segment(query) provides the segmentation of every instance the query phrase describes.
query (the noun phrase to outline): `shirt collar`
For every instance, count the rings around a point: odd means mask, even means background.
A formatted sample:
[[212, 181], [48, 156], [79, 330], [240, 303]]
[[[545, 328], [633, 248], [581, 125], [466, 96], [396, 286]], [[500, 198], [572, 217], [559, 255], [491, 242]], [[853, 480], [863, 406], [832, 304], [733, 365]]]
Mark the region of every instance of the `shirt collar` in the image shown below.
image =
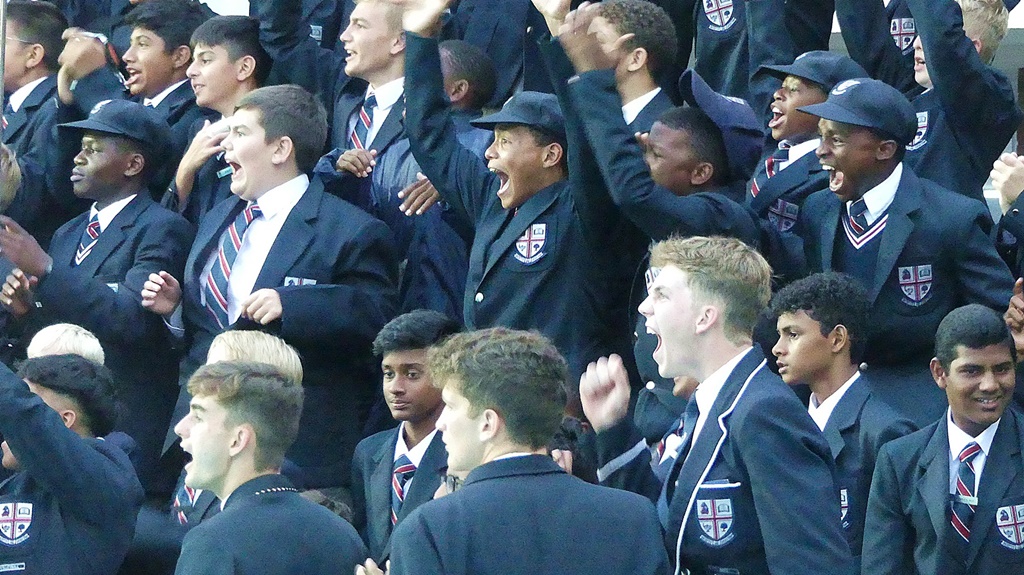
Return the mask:
[[659, 94], [662, 88], [658, 87], [653, 90], [630, 101], [622, 106], [622, 113], [626, 124], [632, 123], [643, 109]]
[[820, 138], [811, 138], [811, 139], [798, 143], [792, 144], [789, 150], [789, 156], [786, 164], [791, 164], [805, 155], [814, 151], [820, 143]]
[[404, 438], [404, 428], [405, 422], [400, 424], [394, 455], [394, 461], [405, 454], [412, 464], [418, 468], [425, 453], [437, 432], [436, 429], [426, 436], [415, 446], [411, 449], [408, 448]]
[[188, 80], [183, 80], [169, 86], [163, 91], [152, 98], [144, 98], [143, 103], [145, 106], [156, 107], [172, 92]]
[[287, 214], [302, 196], [309, 185], [309, 178], [304, 173], [266, 192], [256, 200], [264, 219], [270, 220], [280, 213]]
[[828, 397], [824, 402], [818, 403], [813, 393], [811, 395], [808, 407], [808, 412], [818, 426], [823, 431], [829, 419], [837, 404], [852, 385], [860, 376], [860, 372], [858, 371], [839, 388]]
[[404, 91], [404, 76], [386, 83], [378, 87], [368, 86], [365, 96], [367, 97], [372, 94], [376, 97], [376, 105], [378, 109], [390, 109], [400, 98]]
[[700, 383], [694, 392], [695, 399], [701, 414], [709, 414], [712, 407], [720, 391], [735, 368], [738, 364], [753, 347], [747, 347], [744, 349]]
[[49, 77], [44, 77], [33, 81], [25, 85], [18, 89], [9, 97], [8, 101], [14, 111], [17, 112], [27, 98], [36, 87]]
[[112, 203], [100, 210], [96, 209], [95, 202], [90, 209], [90, 219], [94, 216], [96, 216], [100, 225], [100, 231], [105, 230], [110, 223], [123, 208], [135, 198], [137, 194], [132, 195]]
[[[889, 207], [893, 201], [903, 172], [903, 166], [901, 161], [886, 179], [875, 187], [867, 191], [863, 196], [868, 214], [867, 219], [869, 224], [882, 215]], [[847, 209], [852, 204], [852, 200], [847, 203]]]
[[952, 418], [951, 409], [947, 409], [947, 417], [948, 439], [951, 456], [955, 458], [959, 456], [960, 452], [971, 442], [977, 442], [981, 448], [983, 453], [988, 456], [994, 437], [1001, 419], [992, 424], [976, 437], [972, 437], [961, 429], [954, 423]]

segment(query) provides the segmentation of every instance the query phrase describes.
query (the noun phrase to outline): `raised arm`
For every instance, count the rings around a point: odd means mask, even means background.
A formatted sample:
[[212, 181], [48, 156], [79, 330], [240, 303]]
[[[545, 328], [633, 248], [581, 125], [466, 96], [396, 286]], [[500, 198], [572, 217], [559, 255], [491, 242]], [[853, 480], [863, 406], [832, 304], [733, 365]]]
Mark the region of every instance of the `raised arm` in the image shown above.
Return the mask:
[[913, 58], [906, 56], [896, 44], [890, 31], [891, 21], [882, 0], [835, 0], [835, 11], [844, 41], [849, 51], [850, 57], [863, 67], [873, 78], [883, 81], [906, 93], [916, 89], [913, 68]]

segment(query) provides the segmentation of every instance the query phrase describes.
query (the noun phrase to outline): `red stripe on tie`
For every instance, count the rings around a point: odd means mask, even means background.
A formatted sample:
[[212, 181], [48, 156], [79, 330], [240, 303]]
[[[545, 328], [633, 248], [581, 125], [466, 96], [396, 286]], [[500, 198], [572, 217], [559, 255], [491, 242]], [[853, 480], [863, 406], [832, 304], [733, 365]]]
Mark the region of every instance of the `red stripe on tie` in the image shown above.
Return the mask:
[[226, 312], [227, 310], [227, 303], [226, 299], [221, 293], [211, 275], [209, 275], [207, 281], [208, 286], [210, 289], [212, 295], [214, 295], [216, 301], [222, 309]]

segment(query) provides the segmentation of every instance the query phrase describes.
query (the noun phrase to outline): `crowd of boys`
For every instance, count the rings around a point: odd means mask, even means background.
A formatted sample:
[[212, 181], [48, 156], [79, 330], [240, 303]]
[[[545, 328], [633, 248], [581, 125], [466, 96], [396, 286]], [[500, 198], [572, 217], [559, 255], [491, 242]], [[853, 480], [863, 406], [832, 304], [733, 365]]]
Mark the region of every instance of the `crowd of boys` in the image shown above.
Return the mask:
[[[0, 431], [0, 572], [63, 574], [579, 573], [724, 574], [1000, 574], [1024, 567], [1024, 399], [1015, 384], [1024, 335], [1023, 161], [1008, 149], [1024, 118], [1008, 79], [991, 65], [1016, 2], [997, 0], [788, 1], [672, 0], [249, 0], [248, 14], [222, 15], [197, 0], [8, 1], [0, 149]], [[827, 51], [834, 14], [849, 55]], [[990, 180], [1002, 212], [993, 219], [983, 192]]]

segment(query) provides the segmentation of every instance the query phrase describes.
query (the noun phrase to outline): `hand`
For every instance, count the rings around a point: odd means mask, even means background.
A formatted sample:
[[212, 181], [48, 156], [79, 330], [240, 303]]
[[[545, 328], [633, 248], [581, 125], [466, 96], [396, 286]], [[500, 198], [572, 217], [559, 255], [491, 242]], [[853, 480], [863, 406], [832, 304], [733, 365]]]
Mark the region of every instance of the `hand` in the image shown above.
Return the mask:
[[577, 9], [569, 13], [560, 27], [558, 37], [569, 59], [579, 73], [600, 69], [615, 68], [623, 45], [633, 38], [634, 34], [617, 35], [612, 25], [603, 18], [598, 19], [601, 5], [585, 2]]
[[402, 25], [405, 30], [426, 37], [432, 37], [438, 32], [442, 15], [449, 6], [452, 0], [388, 0], [393, 4], [401, 6], [403, 10]]
[[363, 565], [357, 565], [355, 569], [355, 575], [387, 575], [390, 568], [390, 561], [387, 561], [386, 568], [383, 572], [378, 565], [371, 559], [367, 559]]
[[0, 293], [0, 302], [16, 317], [20, 317], [28, 313], [34, 307], [34, 296], [31, 290], [38, 284], [38, 278], [26, 276], [22, 270], [15, 269], [8, 275]]
[[175, 181], [180, 205], [184, 205], [193, 187], [195, 175], [209, 158], [225, 150], [220, 144], [228, 134], [227, 124], [221, 121], [211, 124], [210, 120], [206, 120], [202, 129], [196, 134], [182, 158], [175, 177]]
[[13, 201], [20, 187], [22, 179], [22, 173], [15, 154], [7, 145], [0, 145], [0, 212], [4, 211]]
[[1018, 360], [1024, 359], [1024, 278], [1018, 278], [1015, 283], [1013, 289], [1013, 294], [1010, 300], [1007, 311], [1004, 315], [1004, 319], [1011, 332], [1017, 352]]
[[165, 270], [158, 273], [150, 274], [143, 287], [141, 294], [143, 307], [166, 318], [174, 312], [180, 303], [182, 292], [179, 282]]
[[69, 80], [77, 80], [106, 65], [107, 61], [103, 43], [97, 38], [79, 28], [69, 28], [62, 33], [62, 38], [67, 43], [58, 58], [58, 63], [65, 69]]
[[52, 262], [50, 257], [40, 246], [34, 237], [25, 230], [12, 219], [6, 216], [0, 216], [0, 252], [17, 267], [23, 270], [29, 275], [40, 277], [45, 275]]
[[440, 199], [440, 194], [427, 178], [418, 172], [417, 180], [398, 193], [398, 197], [404, 200], [399, 209], [407, 216], [418, 215], [422, 215]]
[[283, 311], [279, 293], [275, 290], [270, 288], [264, 288], [252, 293], [241, 305], [242, 310], [241, 315], [253, 321], [262, 325], [266, 325], [275, 320], [281, 317]]
[[559, 467], [568, 474], [572, 475], [573, 461], [573, 455], [571, 450], [553, 449], [550, 454], [552, 458]]
[[1004, 153], [996, 160], [990, 173], [994, 187], [1000, 194], [1000, 204], [1002, 212], [1006, 213], [1024, 189], [1024, 160], [1015, 154], [1009, 153]]
[[533, 5], [543, 16], [548, 27], [549, 31], [552, 36], [557, 36], [560, 27], [570, 10], [571, 4], [571, 0], [532, 0]]
[[358, 177], [363, 178], [369, 175], [375, 165], [376, 150], [354, 149], [350, 149], [343, 152], [336, 163], [336, 170], [348, 172]]
[[613, 354], [589, 364], [587, 370], [580, 378], [580, 396], [585, 415], [596, 432], [607, 430], [627, 416], [631, 391], [626, 370], [620, 356]]

